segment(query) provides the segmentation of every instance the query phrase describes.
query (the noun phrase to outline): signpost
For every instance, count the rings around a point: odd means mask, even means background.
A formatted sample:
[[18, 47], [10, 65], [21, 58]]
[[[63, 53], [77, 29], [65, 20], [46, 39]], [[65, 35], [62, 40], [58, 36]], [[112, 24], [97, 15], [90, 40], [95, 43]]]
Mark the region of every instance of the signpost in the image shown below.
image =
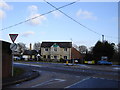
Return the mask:
[[14, 43], [14, 42], [16, 39], [18, 35], [19, 34], [9, 34], [10, 37], [13, 43]]
[[15, 51], [17, 49], [17, 45], [18, 44], [14, 43], [10, 45], [10, 49], [13, 51]]
[[10, 45], [10, 49], [12, 50], [12, 77], [13, 75], [13, 66], [14, 56], [14, 52], [17, 48], [17, 44], [15, 43], [14, 43], [18, 35], [19, 34], [9, 34], [10, 37], [13, 43]]

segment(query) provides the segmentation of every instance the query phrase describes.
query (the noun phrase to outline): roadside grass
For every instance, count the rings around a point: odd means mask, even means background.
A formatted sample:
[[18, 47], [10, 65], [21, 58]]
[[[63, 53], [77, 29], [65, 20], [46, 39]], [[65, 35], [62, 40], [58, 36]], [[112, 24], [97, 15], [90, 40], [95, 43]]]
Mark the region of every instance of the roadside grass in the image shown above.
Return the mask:
[[28, 61], [22, 60], [14, 60], [14, 62], [38, 62], [51, 63], [65, 63], [63, 62], [57, 62], [45, 61], [31, 61], [33, 60], [30, 61], [26, 60]]
[[24, 69], [16, 67], [14, 67], [14, 76], [18, 76], [24, 73], [26, 71]]

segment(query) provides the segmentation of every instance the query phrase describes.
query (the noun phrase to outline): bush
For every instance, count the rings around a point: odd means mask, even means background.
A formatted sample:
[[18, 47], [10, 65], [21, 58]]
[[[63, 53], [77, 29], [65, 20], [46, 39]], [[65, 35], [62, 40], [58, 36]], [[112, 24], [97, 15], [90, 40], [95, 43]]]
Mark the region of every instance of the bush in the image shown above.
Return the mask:
[[64, 63], [64, 59], [62, 58], [60, 58], [60, 62]]

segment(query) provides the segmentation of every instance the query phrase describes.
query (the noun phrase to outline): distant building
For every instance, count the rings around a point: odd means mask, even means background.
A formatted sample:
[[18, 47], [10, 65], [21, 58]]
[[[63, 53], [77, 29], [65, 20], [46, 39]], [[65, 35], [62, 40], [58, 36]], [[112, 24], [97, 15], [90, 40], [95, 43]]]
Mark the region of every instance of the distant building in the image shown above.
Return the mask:
[[71, 54], [72, 42], [42, 42], [41, 47], [41, 55], [43, 59], [52, 59], [60, 61], [58, 60], [62, 59], [66, 60], [67, 59], [71, 59]]
[[29, 50], [25, 50], [23, 53], [23, 54], [22, 58], [26, 60], [37, 60], [37, 56], [39, 55], [40, 51], [34, 50], [32, 50], [32, 44], [30, 42], [30, 46]]
[[38, 54], [36, 50], [25, 50], [22, 57], [26, 60], [35, 60], [37, 55]]

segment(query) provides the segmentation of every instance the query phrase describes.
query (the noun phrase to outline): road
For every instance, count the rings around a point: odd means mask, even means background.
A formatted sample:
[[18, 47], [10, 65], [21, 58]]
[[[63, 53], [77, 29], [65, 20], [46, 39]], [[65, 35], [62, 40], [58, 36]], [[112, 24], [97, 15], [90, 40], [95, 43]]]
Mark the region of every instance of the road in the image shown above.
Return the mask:
[[20, 84], [13, 85], [8, 87], [9, 88], [119, 88], [118, 82], [120, 79], [118, 76], [119, 76], [119, 70], [120, 68], [115, 66], [109, 66], [85, 65], [81, 64], [74, 66], [65, 66], [65, 64], [46, 63], [37, 62], [24, 62], [20, 63], [14, 63], [15, 66], [24, 68], [29, 69], [33, 69], [31, 70], [38, 71], [40, 74], [40, 76], [32, 80], [20, 83]]

